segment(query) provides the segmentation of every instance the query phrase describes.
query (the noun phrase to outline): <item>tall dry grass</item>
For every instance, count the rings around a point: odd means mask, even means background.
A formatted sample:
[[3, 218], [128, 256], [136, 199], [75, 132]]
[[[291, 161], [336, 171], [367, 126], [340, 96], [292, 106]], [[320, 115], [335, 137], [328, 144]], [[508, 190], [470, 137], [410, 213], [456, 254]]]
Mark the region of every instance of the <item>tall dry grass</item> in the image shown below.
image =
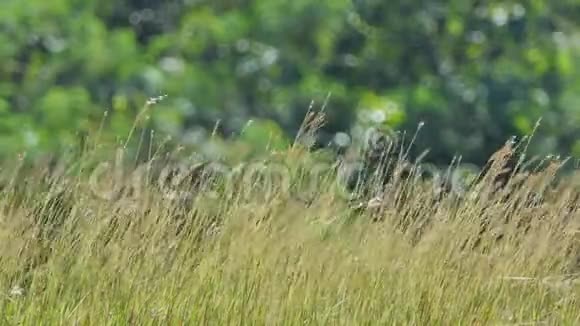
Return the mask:
[[[526, 324], [575, 325], [580, 323], [580, 283], [575, 277], [579, 271], [578, 218], [575, 183], [568, 179], [554, 187], [545, 188], [554, 178], [558, 162], [528, 177], [516, 187], [509, 189], [509, 198], [489, 194], [491, 181], [482, 181], [468, 196], [436, 198], [426, 182], [418, 180], [395, 183], [370, 209], [354, 210], [335, 182], [338, 168], [331, 163], [319, 173], [311, 173], [321, 160], [298, 143], [286, 152], [274, 153], [260, 160], [263, 174], [249, 172], [248, 165], [228, 175], [229, 179], [196, 175], [204, 181], [196, 185], [173, 183], [171, 195], [156, 182], [164, 163], [152, 160], [138, 173], [139, 179], [122, 179], [124, 188], [115, 186], [121, 180], [114, 170], [103, 169], [95, 179], [95, 163], [109, 158], [83, 155], [90, 169], [58, 174], [40, 168], [12, 167], [0, 197], [0, 316], [3, 324], [54, 325], [284, 324], [291, 325], [318, 324], [507, 325]], [[533, 206], [521, 199], [542, 191], [542, 202]]]

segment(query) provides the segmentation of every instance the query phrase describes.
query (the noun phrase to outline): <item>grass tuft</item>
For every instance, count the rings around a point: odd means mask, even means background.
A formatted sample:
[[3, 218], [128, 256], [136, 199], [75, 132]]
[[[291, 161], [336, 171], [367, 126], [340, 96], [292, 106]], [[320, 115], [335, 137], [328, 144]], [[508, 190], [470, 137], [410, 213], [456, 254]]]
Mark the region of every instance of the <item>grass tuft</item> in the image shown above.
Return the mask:
[[[509, 188], [509, 197], [497, 193], [492, 175], [461, 196], [434, 194], [432, 184], [420, 178], [397, 179], [384, 185], [381, 197], [364, 209], [354, 209], [336, 182], [339, 172], [336, 165], [295, 144], [286, 152], [272, 153], [257, 164], [240, 165], [226, 174], [211, 170], [212, 164], [196, 165], [195, 173], [182, 175], [158, 172], [174, 170], [151, 157], [147, 174], [137, 167], [125, 167], [124, 173], [138, 175], [143, 179], [121, 178], [112, 170], [78, 170], [79, 161], [48, 178], [38, 177], [46, 171], [41, 167], [20, 168], [3, 186], [0, 201], [0, 313], [5, 324], [93, 324], [97, 325], [122, 324], [156, 325], [161, 324], [417, 324], [553, 324], [572, 325], [580, 323], [579, 296], [580, 253], [578, 192], [570, 178], [554, 185], [558, 163], [526, 176], [519, 185]], [[532, 205], [526, 199], [532, 194], [541, 194], [541, 201]], [[87, 166], [99, 166], [99, 161], [87, 154]], [[179, 179], [175, 182], [158, 182], [160, 175]], [[506, 175], [497, 161], [490, 169]], [[307, 124], [297, 140], [305, 138], [309, 128]], [[200, 174], [200, 168], [213, 173]], [[115, 188], [114, 196], [105, 191]], [[321, 124], [313, 117], [313, 125]]]

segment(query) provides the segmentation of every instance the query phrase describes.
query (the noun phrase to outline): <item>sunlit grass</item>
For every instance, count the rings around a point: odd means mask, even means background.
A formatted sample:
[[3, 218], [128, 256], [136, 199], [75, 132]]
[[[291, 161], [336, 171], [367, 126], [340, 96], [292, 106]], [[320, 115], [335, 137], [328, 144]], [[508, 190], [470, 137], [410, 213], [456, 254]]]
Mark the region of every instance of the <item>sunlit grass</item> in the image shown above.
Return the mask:
[[[315, 177], [309, 174], [319, 158], [295, 146], [286, 152], [273, 154], [263, 161], [278, 168], [278, 176], [285, 181], [267, 187], [244, 174], [191, 190], [193, 197], [177, 200], [156, 184], [154, 176], [144, 181], [140, 192], [120, 192], [108, 198], [102, 190], [114, 187], [114, 171], [99, 175], [97, 189], [89, 172], [63, 174], [52, 187], [47, 185], [39, 167], [24, 171], [4, 186], [0, 200], [0, 314], [3, 324], [106, 325], [228, 324], [355, 325], [361, 324], [468, 325], [546, 324], [573, 325], [580, 323], [580, 282], [575, 280], [580, 245], [576, 236], [578, 219], [573, 184], [563, 183], [540, 208], [519, 207], [514, 198], [504, 203], [488, 198], [445, 199], [437, 207], [429, 204], [430, 188], [416, 184], [402, 205], [389, 204], [397, 189], [387, 194], [380, 210], [354, 212], [335, 186], [335, 171], [331, 168]], [[493, 221], [489, 233], [478, 236], [483, 217]], [[531, 183], [514, 192], [523, 194], [534, 187]], [[494, 232], [502, 233], [503, 239], [496, 242]], [[381, 222], [373, 222], [378, 214]]]

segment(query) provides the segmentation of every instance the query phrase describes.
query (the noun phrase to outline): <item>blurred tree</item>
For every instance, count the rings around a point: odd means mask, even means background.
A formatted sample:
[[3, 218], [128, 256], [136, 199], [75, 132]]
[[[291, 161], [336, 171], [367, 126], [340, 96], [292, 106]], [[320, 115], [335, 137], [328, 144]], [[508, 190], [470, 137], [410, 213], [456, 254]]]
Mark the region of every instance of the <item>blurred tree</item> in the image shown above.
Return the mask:
[[35, 152], [50, 151], [79, 139], [75, 135], [97, 130], [107, 109], [105, 137], [122, 140], [133, 126], [133, 121], [149, 97], [167, 93], [169, 98], [154, 106], [147, 126], [186, 144], [202, 145], [215, 126], [222, 136], [238, 135], [252, 118], [258, 122], [244, 139], [262, 146], [264, 136], [281, 127], [288, 139], [292, 140], [313, 100], [315, 110], [324, 105], [328, 121], [320, 133], [319, 146], [338, 140], [345, 145], [357, 139], [369, 126], [400, 128], [411, 132], [424, 120], [417, 147], [431, 149], [430, 160], [446, 164], [458, 152], [468, 161], [480, 164], [511, 135], [531, 133], [538, 118], [544, 119], [531, 149], [537, 152], [559, 151], [580, 154], [580, 111], [573, 107], [580, 102], [580, 75], [577, 71], [580, 4], [577, 0], [494, 1], [466, 0], [405, 1], [353, 0], [173, 0], [161, 1], [67, 0], [39, 1], [4, 0], [0, 5], [0, 107], [0, 157], [24, 150]]
[[[578, 33], [574, 22], [579, 18], [580, 8], [578, 1], [567, 1], [556, 3], [545, 1], [518, 2], [514, 1], [398, 1], [352, 0], [361, 20], [356, 22], [370, 39], [375, 38], [374, 46], [384, 45], [375, 54], [392, 66], [393, 76], [379, 86], [394, 84], [387, 92], [394, 90], [400, 93], [407, 117], [404, 126], [411, 129], [418, 121], [427, 121], [418, 144], [431, 146], [436, 161], [446, 161], [456, 152], [463, 154], [467, 159], [480, 163], [510, 136], [531, 133], [538, 119], [543, 118], [543, 126], [538, 132], [537, 151], [569, 151], [569, 147], [561, 143], [548, 141], [578, 135], [578, 127], [560, 128], [567, 115], [559, 100], [568, 83], [577, 84], [579, 80], [573, 76], [572, 62], [578, 58], [577, 52], [572, 52], [568, 39]], [[380, 73], [384, 77], [390, 74]]]

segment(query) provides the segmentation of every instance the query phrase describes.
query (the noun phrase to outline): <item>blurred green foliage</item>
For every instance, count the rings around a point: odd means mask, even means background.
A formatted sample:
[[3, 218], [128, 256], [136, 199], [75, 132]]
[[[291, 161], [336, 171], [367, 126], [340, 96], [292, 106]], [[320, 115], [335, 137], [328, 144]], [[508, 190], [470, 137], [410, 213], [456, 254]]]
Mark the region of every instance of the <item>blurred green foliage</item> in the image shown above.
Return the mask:
[[0, 4], [0, 156], [5, 157], [24, 151], [35, 153], [56, 150], [79, 141], [81, 135], [99, 130], [104, 122], [103, 137], [123, 137], [131, 130], [135, 117], [149, 97], [167, 94], [168, 98], [152, 107], [149, 127], [184, 144], [203, 145], [218, 122], [216, 131], [226, 137], [243, 133], [242, 138], [261, 147], [280, 147], [292, 140], [313, 100], [318, 108], [328, 99], [325, 109], [328, 120], [317, 141], [323, 145], [332, 142], [337, 132], [345, 132], [356, 138], [367, 127], [376, 124], [412, 132], [422, 120], [426, 123], [419, 134], [417, 148], [431, 148], [430, 160], [444, 164], [460, 153], [466, 161], [481, 163], [510, 136], [531, 133], [540, 117], [542, 122], [531, 148], [537, 152], [559, 152], [580, 154], [580, 109], [579, 38], [580, 0], [547, 1], [413, 0], [167, 0], [163, 1], [131, 0], [2, 0]]

